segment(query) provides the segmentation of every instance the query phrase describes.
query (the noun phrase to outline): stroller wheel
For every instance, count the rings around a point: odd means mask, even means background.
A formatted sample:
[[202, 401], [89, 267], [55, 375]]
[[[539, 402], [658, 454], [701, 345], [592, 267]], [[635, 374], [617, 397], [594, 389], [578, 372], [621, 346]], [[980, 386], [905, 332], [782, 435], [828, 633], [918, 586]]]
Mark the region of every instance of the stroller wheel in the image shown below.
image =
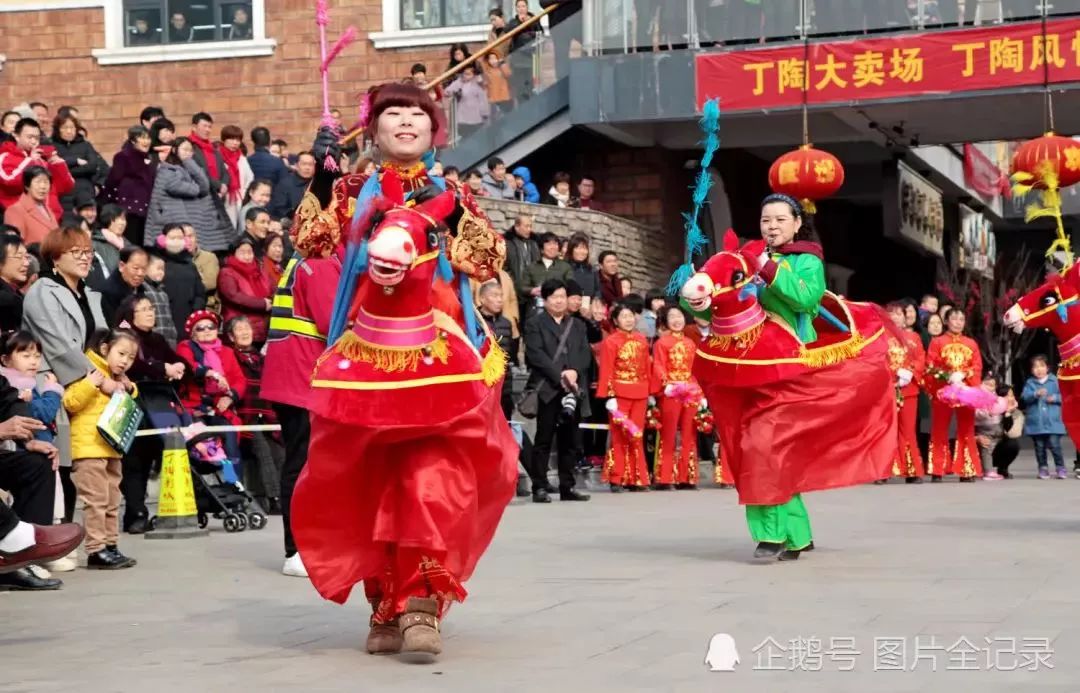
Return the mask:
[[147, 527], [148, 531], [154, 531], [156, 528], [157, 515], [148, 518], [147, 523]]
[[240, 513], [233, 515], [239, 523], [239, 531], [243, 531], [247, 529], [248, 525], [247, 518], [244, 514]]
[[249, 527], [253, 530], [260, 530], [267, 525], [267, 517], [263, 514], [259, 512], [253, 512], [248, 514], [248, 521]]
[[229, 514], [224, 517], [223, 524], [225, 531], [229, 533], [233, 533], [241, 531], [246, 527], [246, 521], [242, 526], [241, 521], [244, 519], [242, 515], [237, 515]]
[[202, 529], [206, 528], [209, 522], [209, 517], [204, 513], [199, 513], [197, 517], [198, 527]]

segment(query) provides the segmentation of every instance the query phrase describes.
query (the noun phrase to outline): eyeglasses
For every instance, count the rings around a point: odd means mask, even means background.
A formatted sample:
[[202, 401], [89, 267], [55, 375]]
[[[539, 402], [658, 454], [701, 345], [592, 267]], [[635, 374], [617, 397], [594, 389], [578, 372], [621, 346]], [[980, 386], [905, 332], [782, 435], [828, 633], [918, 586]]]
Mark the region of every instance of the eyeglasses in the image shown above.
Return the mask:
[[73, 248], [67, 251], [74, 259], [83, 259], [92, 257], [93, 253], [92, 249], [77, 248]]
[[217, 331], [217, 327], [213, 325], [198, 325], [194, 327], [194, 332], [206, 332]]

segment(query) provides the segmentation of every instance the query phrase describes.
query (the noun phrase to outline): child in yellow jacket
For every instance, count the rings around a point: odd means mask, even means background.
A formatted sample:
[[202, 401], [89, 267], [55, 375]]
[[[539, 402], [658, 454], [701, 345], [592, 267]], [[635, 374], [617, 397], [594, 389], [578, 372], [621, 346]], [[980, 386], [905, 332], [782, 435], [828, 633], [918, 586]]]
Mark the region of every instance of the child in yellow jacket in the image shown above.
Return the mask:
[[116, 569], [134, 566], [136, 561], [120, 553], [117, 546], [119, 533], [118, 512], [120, 502], [121, 454], [98, 433], [97, 424], [113, 394], [124, 390], [137, 397], [137, 387], [125, 376], [138, 354], [137, 337], [126, 329], [97, 332], [86, 355], [94, 367], [85, 378], [71, 384], [64, 393], [63, 404], [70, 416], [72, 451], [72, 479], [84, 504], [85, 544], [88, 555], [87, 569]]

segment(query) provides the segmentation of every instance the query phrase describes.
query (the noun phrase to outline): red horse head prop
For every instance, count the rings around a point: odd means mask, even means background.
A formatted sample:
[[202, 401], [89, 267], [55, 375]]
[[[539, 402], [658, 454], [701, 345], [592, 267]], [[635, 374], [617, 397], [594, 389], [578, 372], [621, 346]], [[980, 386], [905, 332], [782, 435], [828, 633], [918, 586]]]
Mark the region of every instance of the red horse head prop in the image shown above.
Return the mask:
[[382, 182], [382, 195], [365, 218], [354, 227], [354, 233], [362, 234], [367, 246], [367, 269], [357, 301], [370, 312], [380, 315], [412, 315], [430, 310], [430, 294], [444, 233], [443, 222], [454, 210], [455, 198], [453, 192], [442, 192], [419, 204], [405, 203], [401, 181], [391, 173], [385, 173]]
[[1075, 310], [1080, 304], [1080, 264], [1073, 264], [1061, 274], [1051, 274], [1043, 284], [1021, 297], [1004, 315], [1004, 324], [1018, 332], [1026, 328], [1047, 328], [1058, 338], [1062, 360], [1067, 361], [1080, 355], [1080, 311]]
[[703, 317], [704, 312], [710, 312], [712, 334], [727, 336], [740, 334], [761, 324], [765, 318], [765, 314], [758, 301], [756, 287], [753, 283], [754, 271], [746, 257], [755, 257], [764, 251], [764, 241], [751, 241], [740, 250], [736, 234], [730, 228], [723, 238], [723, 250], [712, 257], [705, 264], [682, 288], [681, 294], [693, 311]]

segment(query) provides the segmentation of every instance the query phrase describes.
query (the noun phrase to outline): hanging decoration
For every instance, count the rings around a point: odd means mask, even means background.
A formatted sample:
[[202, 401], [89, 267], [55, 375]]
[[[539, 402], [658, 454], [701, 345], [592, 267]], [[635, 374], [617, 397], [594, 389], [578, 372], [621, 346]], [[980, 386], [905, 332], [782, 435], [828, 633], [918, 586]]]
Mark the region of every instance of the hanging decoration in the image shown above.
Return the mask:
[[797, 149], [784, 154], [774, 161], [769, 171], [768, 178], [770, 187], [774, 192], [786, 194], [800, 201], [807, 213], [812, 214], [816, 213], [815, 201], [829, 197], [836, 193], [843, 184], [845, 177], [845, 171], [838, 158], [830, 153], [815, 148], [810, 144], [805, 144]]

